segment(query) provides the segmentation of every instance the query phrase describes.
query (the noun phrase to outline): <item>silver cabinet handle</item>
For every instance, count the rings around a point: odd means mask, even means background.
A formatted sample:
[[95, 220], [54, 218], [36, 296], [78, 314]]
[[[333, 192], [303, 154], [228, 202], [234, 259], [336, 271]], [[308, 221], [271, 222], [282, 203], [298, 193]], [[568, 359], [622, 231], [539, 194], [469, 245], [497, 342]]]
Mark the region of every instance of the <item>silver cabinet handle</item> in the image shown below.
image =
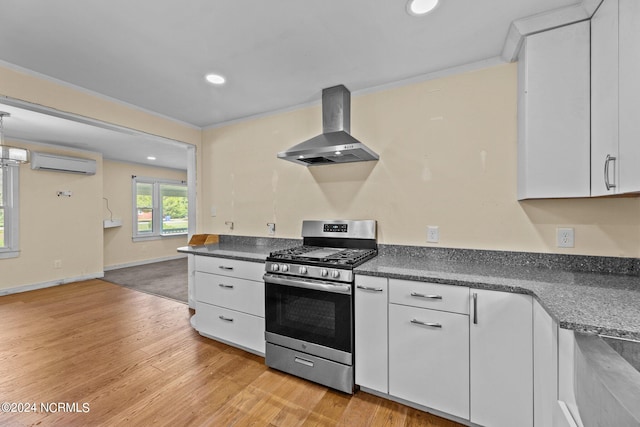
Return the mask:
[[219, 266], [219, 269], [232, 271], [233, 269], [233, 267], [223, 266]]
[[295, 357], [294, 360], [297, 363], [302, 364], [309, 367], [313, 367], [314, 366], [314, 362], [310, 360], [301, 358], [299, 357]]
[[615, 162], [617, 158], [609, 155], [607, 155], [605, 160], [604, 167], [604, 177], [606, 189], [607, 191], [611, 189], [616, 187], [616, 185], [609, 182], [609, 166], [611, 162]]
[[383, 290], [383, 288], [367, 287], [368, 286], [357, 285], [356, 287], [359, 289], [370, 291], [378, 292], [382, 292]]
[[438, 300], [442, 300], [442, 296], [440, 295], [427, 295], [414, 292], [411, 292], [410, 296], [416, 297], [430, 299]]
[[416, 319], [411, 319], [411, 323], [420, 325], [425, 326], [437, 328], [442, 328], [442, 324], [439, 323], [427, 322], [420, 321]]
[[303, 279], [296, 279], [284, 277], [278, 275], [274, 275], [266, 272], [263, 277], [266, 285], [276, 285], [289, 286], [335, 293], [346, 294], [352, 295], [352, 286], [349, 284], [345, 284], [339, 285], [332, 282], [314, 280], [314, 281]]
[[473, 313], [474, 311], [473, 318], [473, 324], [478, 324], [477, 313], [477, 293], [473, 293], [472, 297], [473, 299]]
[[228, 289], [233, 289], [234, 287], [235, 286], [231, 285], [220, 283], [219, 286], [220, 287]]
[[235, 321], [234, 320], [233, 318], [229, 318], [222, 315], [220, 315], [219, 318], [224, 321], [231, 322]]

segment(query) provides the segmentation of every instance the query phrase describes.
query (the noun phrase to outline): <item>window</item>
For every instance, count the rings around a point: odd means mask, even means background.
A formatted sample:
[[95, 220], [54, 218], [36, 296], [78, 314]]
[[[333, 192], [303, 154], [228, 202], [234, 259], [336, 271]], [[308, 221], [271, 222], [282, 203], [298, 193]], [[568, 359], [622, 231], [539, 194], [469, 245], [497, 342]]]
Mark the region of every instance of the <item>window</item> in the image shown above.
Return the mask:
[[19, 215], [18, 210], [19, 205], [18, 200], [18, 189], [19, 165], [4, 165], [0, 164], [0, 258], [6, 258], [17, 257], [19, 253], [18, 242], [18, 233], [19, 229], [18, 224]]
[[186, 183], [182, 181], [173, 181], [150, 178], [139, 177], [133, 176], [134, 221], [133, 240], [143, 240], [165, 236], [186, 234], [188, 230], [188, 200]]

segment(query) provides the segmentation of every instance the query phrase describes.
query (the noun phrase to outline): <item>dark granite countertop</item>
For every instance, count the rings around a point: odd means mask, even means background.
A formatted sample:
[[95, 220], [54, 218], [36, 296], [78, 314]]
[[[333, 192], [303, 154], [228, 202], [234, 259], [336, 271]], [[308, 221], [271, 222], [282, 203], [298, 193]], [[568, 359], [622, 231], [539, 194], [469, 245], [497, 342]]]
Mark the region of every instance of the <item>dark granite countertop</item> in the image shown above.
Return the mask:
[[[534, 296], [562, 328], [640, 340], [640, 259], [491, 251], [385, 245], [380, 245], [378, 256], [356, 268], [356, 274], [447, 284], [475, 288], [528, 294]], [[215, 245], [178, 248], [178, 252], [263, 263], [271, 251], [301, 245], [301, 239], [260, 238], [237, 236], [220, 236], [220, 243]]]
[[[640, 340], [640, 277], [635, 273], [636, 260], [620, 259], [622, 274], [613, 272], [616, 260], [599, 257], [570, 257], [570, 261], [576, 261], [585, 266], [581, 267], [567, 262], [564, 269], [556, 265], [552, 269], [537, 260], [527, 260], [520, 254], [512, 258], [508, 253], [481, 251], [458, 250], [453, 256], [450, 252], [441, 252], [413, 250], [409, 254], [397, 249], [386, 251], [383, 247], [377, 257], [357, 268], [356, 274], [411, 280], [424, 281], [483, 289], [521, 293], [533, 295], [541, 304], [559, 323], [562, 328]], [[607, 263], [606, 273], [594, 271], [593, 263]], [[489, 260], [486, 254], [499, 254], [497, 259]]]
[[240, 260], [252, 262], [264, 262], [269, 253], [275, 250], [287, 248], [301, 244], [301, 240], [289, 239], [265, 238], [259, 238], [239, 236], [220, 236], [220, 243], [212, 245], [200, 246], [188, 246], [177, 248], [178, 252], [207, 256]]

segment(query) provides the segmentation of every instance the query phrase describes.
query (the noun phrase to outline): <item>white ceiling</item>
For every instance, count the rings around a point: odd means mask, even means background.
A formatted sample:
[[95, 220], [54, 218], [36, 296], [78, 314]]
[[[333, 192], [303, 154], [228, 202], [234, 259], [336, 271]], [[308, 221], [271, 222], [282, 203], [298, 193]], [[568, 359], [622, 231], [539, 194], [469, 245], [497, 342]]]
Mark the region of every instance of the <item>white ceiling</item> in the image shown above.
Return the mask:
[[[63, 114], [36, 106], [24, 105], [18, 106], [0, 103], [0, 111], [11, 113], [3, 121], [7, 143], [12, 140], [48, 145], [52, 145], [103, 153], [103, 158], [182, 170], [187, 170], [187, 145], [179, 142], [79, 117]], [[149, 161], [148, 156], [156, 157]], [[42, 149], [36, 145], [36, 150]], [[47, 151], [45, 146], [41, 151]]]
[[[354, 92], [500, 56], [511, 21], [580, 2], [575, 0], [444, 0], [432, 14], [419, 18], [406, 13], [406, 0], [243, 0], [189, 0], [182, 2], [163, 0], [118, 0], [89, 2], [85, 0], [38, 0], [22, 1], [0, 0], [0, 60], [197, 127], [204, 127], [317, 101], [323, 88], [341, 83]], [[204, 74], [217, 71], [228, 79], [225, 85], [213, 86], [204, 81]]]

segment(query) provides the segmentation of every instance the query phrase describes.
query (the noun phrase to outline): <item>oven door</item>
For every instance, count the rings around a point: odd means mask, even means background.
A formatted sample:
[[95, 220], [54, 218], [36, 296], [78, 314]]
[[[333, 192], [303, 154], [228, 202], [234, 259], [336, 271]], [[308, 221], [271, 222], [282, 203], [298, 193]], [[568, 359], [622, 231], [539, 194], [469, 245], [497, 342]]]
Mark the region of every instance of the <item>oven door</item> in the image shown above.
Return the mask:
[[352, 284], [339, 284], [323, 281], [294, 278], [267, 273], [264, 277], [265, 285], [265, 315], [266, 337], [268, 342], [329, 359], [344, 364], [352, 365], [353, 324], [352, 307]]

